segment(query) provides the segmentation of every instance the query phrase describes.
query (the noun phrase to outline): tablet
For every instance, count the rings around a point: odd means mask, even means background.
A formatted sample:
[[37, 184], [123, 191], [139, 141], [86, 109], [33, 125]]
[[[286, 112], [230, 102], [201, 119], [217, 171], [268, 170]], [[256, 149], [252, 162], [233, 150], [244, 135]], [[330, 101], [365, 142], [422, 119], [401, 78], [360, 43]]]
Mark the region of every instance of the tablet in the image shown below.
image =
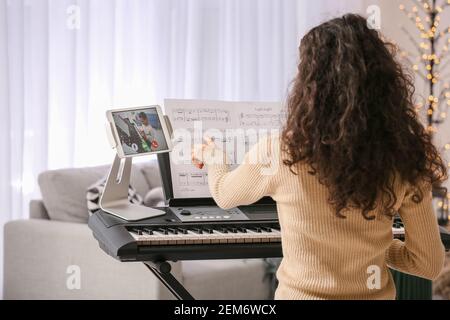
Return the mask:
[[172, 150], [172, 142], [168, 128], [160, 106], [147, 106], [149, 107], [128, 108], [111, 110], [107, 111], [107, 117], [114, 143], [113, 144], [117, 151], [119, 157], [123, 158], [141, 156], [169, 152]]

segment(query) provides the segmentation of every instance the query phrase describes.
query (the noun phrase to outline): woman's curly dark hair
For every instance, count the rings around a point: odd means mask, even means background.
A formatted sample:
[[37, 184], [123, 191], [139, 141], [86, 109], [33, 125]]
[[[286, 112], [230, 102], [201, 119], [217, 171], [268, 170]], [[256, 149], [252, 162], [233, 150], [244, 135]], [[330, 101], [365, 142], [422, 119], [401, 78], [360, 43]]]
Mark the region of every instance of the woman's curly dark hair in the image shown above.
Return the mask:
[[396, 46], [385, 42], [377, 31], [369, 28], [366, 19], [358, 15], [350, 14], [324, 23], [313, 29], [302, 39], [300, 46], [300, 62], [297, 76], [293, 83], [288, 101], [288, 119], [282, 135], [282, 144], [289, 157], [284, 162], [295, 173], [295, 165], [305, 163], [311, 167], [310, 173], [318, 176], [319, 181], [329, 189], [329, 202], [335, 209], [337, 217], [345, 218], [344, 210], [350, 208], [361, 209], [363, 217], [369, 220], [376, 218], [370, 212], [382, 205], [381, 211], [390, 216], [394, 214], [394, 207], [397, 200], [394, 190], [395, 176], [415, 187], [414, 201], [421, 202], [424, 196], [420, 186], [423, 182], [434, 183], [445, 180], [447, 176], [446, 168], [428, 133], [418, 120], [413, 100], [414, 90], [413, 78], [404, 72], [400, 64], [394, 59]]

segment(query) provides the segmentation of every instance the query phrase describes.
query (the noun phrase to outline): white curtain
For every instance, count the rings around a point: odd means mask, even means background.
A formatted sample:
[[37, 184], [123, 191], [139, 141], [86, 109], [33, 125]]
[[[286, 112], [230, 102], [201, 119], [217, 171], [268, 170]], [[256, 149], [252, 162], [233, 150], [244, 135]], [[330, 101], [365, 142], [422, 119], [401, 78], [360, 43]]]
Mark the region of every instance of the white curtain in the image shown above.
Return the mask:
[[105, 111], [111, 107], [162, 104], [164, 98], [180, 98], [275, 101], [284, 99], [289, 81], [295, 75], [299, 40], [305, 31], [322, 20], [344, 11], [364, 11], [359, 1], [243, 0], [0, 0], [0, 221], [28, 217], [28, 200], [39, 197], [36, 179], [40, 171], [65, 167], [96, 165], [110, 162], [113, 156], [104, 133]]

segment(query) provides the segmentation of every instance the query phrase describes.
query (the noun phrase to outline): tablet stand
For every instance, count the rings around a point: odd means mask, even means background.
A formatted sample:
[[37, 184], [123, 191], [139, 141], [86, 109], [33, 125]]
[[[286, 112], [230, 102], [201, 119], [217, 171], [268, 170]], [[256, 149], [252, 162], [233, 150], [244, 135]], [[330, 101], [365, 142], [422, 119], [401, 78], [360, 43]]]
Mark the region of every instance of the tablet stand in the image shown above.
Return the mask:
[[100, 200], [100, 206], [102, 210], [108, 213], [127, 221], [136, 221], [154, 217], [164, 215], [164, 211], [130, 203], [128, 197], [128, 193], [130, 182], [132, 162], [132, 158], [127, 158], [121, 159], [117, 154], [109, 174], [107, 180], [103, 193]]

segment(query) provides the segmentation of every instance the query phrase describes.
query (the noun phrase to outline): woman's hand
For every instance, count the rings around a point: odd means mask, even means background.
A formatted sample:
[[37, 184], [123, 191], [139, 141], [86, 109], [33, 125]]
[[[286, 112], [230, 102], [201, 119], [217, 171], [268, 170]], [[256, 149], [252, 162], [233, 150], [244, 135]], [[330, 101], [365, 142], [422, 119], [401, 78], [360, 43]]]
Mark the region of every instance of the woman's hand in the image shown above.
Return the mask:
[[204, 144], [196, 145], [192, 148], [191, 157], [192, 162], [194, 166], [195, 166], [199, 169], [203, 169], [205, 165], [205, 152], [208, 152], [215, 147], [214, 141], [211, 138], [207, 137]]

